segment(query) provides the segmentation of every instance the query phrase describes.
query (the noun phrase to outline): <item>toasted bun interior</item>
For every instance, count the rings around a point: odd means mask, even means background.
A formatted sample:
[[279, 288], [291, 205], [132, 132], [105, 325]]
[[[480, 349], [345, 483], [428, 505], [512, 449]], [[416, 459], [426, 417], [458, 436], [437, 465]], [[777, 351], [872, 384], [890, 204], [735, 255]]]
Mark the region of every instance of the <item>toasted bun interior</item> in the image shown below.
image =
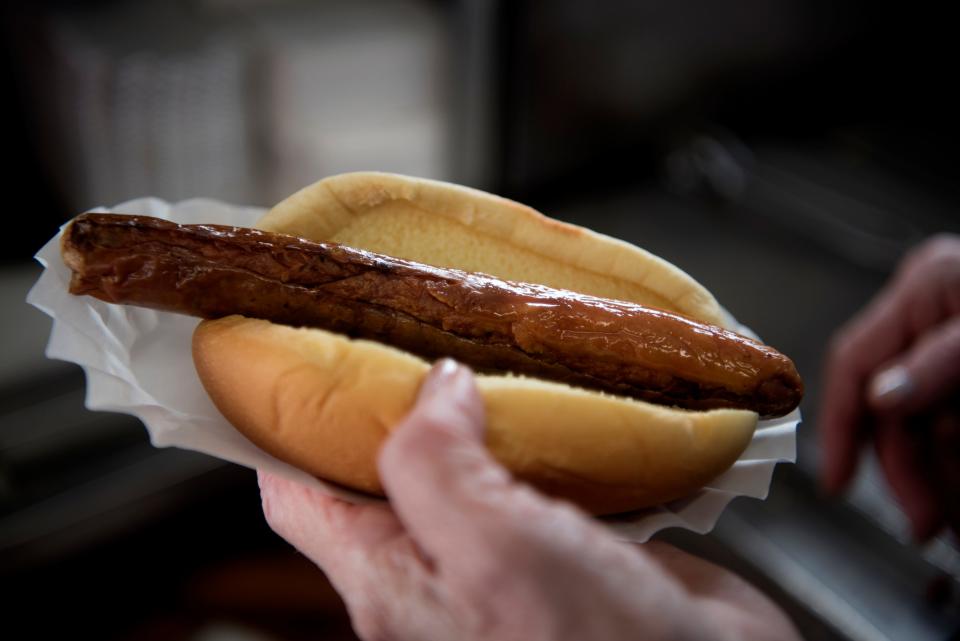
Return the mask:
[[[297, 329], [259, 320], [233, 316], [200, 324], [193, 339], [194, 361], [207, 392], [226, 418], [263, 450], [316, 476], [373, 494], [382, 493], [376, 470], [376, 455], [385, 437], [410, 409], [430, 364], [407, 353], [373, 342], [353, 340], [323, 330]], [[727, 469], [748, 445], [757, 421], [756, 413], [736, 410], [691, 411], [669, 408], [574, 388], [565, 385], [513, 376], [478, 376], [478, 384], [487, 411], [487, 444], [493, 455], [516, 476], [551, 494], [570, 499], [595, 514], [615, 513], [661, 503], [690, 494]]]
[[716, 325], [727, 326], [724, 315], [713, 295], [682, 270], [640, 248], [584, 228], [553, 220], [522, 204], [473, 189], [452, 184], [385, 173], [363, 172], [332, 176], [307, 187], [278, 204], [256, 226], [261, 229], [300, 236], [317, 241], [330, 241], [436, 266], [487, 273], [502, 279], [529, 282], [661, 308]]

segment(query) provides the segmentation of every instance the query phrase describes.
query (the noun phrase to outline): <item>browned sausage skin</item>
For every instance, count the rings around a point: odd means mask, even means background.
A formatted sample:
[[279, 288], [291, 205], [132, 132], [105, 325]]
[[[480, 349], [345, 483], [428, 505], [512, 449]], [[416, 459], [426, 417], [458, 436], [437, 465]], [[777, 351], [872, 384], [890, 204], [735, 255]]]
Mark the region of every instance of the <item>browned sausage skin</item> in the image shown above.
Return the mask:
[[661, 310], [532, 284], [503, 281], [486, 275], [434, 267], [343, 246], [250, 229], [207, 225], [179, 225], [155, 218], [109, 214], [88, 214], [78, 217], [64, 232], [62, 246], [65, 263], [74, 271], [69, 291], [117, 302], [212, 318], [238, 314], [296, 326], [311, 326], [386, 343], [430, 359], [449, 355], [481, 371], [513, 372], [655, 402], [694, 409], [737, 408], [753, 410], [766, 417], [786, 414], [799, 404], [803, 385], [792, 362], [774, 349], [734, 333]]

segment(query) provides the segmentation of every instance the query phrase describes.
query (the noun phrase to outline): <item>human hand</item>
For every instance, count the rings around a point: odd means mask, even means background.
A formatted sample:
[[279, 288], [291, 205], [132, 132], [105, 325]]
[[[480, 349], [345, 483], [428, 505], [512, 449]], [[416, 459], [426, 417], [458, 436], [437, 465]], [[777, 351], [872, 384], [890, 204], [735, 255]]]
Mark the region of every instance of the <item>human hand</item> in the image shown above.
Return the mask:
[[271, 527], [321, 567], [344, 598], [357, 633], [366, 640], [593, 639], [798, 639], [790, 623], [769, 601], [735, 575], [664, 544], [627, 545], [571, 505], [551, 500], [516, 482], [490, 457], [482, 443], [484, 420], [483, 405], [469, 370], [449, 360], [436, 365], [421, 389], [417, 405], [392, 434], [379, 454], [379, 471], [391, 504], [353, 505], [277, 477], [260, 474], [264, 513]]
[[836, 334], [829, 350], [822, 403], [818, 422], [823, 453], [822, 480], [827, 491], [841, 491], [855, 472], [862, 442], [871, 437], [886, 478], [911, 522], [915, 539], [923, 540], [933, 535], [946, 521], [960, 533], [960, 443], [960, 237], [943, 235], [925, 242], [907, 256], [890, 282], [861, 313]]

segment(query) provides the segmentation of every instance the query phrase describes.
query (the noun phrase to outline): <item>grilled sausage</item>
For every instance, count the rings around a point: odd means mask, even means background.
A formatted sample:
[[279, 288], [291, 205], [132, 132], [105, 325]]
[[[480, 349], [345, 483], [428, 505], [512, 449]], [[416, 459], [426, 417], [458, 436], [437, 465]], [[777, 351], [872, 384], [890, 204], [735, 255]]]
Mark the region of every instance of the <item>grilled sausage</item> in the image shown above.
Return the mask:
[[449, 355], [481, 371], [512, 372], [659, 403], [693, 409], [736, 408], [754, 410], [762, 416], [780, 416], [799, 405], [803, 385], [792, 362], [778, 351], [737, 334], [666, 311], [531, 284], [505, 281], [485, 275], [435, 267], [329, 243], [321, 243], [252, 229], [206, 225], [179, 225], [151, 217], [88, 213], [77, 218], [63, 234], [63, 259], [74, 272], [69, 291], [110, 301], [211, 318], [239, 314], [297, 326], [311, 326], [386, 343], [430, 359]]

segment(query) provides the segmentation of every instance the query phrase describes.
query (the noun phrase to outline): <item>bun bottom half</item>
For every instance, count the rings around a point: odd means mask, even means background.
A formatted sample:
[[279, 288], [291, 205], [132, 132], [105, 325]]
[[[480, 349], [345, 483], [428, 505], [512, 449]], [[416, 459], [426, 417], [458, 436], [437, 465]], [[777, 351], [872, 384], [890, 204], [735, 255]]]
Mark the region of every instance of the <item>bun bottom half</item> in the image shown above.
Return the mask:
[[[376, 468], [377, 452], [387, 436], [411, 409], [430, 363], [395, 348], [315, 329], [298, 329], [261, 320], [233, 316], [199, 324], [193, 338], [193, 355], [198, 374], [211, 399], [229, 422], [264, 451], [317, 477], [370, 494], [383, 495]], [[611, 514], [656, 505], [689, 495], [729, 468], [749, 444], [758, 420], [756, 413], [739, 410], [688, 411], [622, 398], [550, 382], [507, 375], [478, 375], [477, 382], [487, 413], [486, 446], [515, 477], [553, 496], [570, 500], [593, 514]]]

